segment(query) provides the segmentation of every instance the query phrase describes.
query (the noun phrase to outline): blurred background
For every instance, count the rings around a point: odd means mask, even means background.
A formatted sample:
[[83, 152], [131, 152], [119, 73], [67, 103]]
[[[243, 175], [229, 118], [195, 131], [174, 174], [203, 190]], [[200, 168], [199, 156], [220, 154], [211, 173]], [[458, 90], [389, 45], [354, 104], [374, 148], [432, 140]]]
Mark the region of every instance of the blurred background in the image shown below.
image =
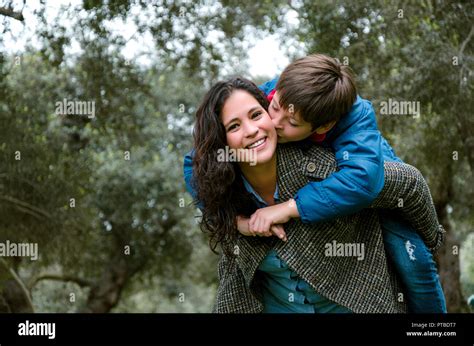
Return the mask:
[[[194, 111], [206, 91], [215, 81], [238, 73], [260, 83], [278, 75], [291, 60], [315, 52], [328, 54], [349, 65], [357, 75], [359, 94], [373, 102], [381, 130], [403, 160], [419, 168], [429, 183], [440, 221], [448, 232], [446, 242], [436, 256], [449, 312], [469, 312], [468, 300], [474, 293], [474, 107], [473, 88], [474, 58], [474, 1], [312, 1], [164, 1], [89, 0], [77, 1], [27, 1], [0, 0], [0, 242], [38, 244], [38, 260], [23, 256], [0, 256], [0, 312], [209, 312], [216, 293], [218, 256], [210, 251], [206, 238], [197, 227], [198, 213], [183, 185], [182, 158], [191, 148]], [[391, 101], [419, 103], [420, 116], [381, 111], [381, 107]], [[83, 102], [93, 106], [93, 113], [58, 111], [58, 104], [64, 102]]]

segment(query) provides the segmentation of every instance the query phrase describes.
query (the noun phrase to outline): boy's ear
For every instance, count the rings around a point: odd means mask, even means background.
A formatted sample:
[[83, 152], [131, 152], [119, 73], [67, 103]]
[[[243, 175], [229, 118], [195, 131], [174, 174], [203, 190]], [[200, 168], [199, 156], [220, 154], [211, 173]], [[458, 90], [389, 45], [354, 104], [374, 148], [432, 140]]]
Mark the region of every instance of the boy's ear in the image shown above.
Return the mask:
[[336, 122], [337, 121], [332, 121], [322, 126], [319, 127], [314, 131], [318, 134], [323, 134], [329, 131], [335, 126]]

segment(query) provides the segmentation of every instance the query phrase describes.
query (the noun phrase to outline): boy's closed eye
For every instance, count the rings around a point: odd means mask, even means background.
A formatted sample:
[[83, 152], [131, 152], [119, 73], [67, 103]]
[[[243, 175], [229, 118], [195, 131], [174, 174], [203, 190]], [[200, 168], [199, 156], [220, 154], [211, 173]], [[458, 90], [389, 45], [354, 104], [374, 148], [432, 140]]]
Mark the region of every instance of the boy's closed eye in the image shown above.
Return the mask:
[[301, 125], [299, 124], [293, 120], [289, 120], [289, 124], [294, 127], [297, 127]]
[[[279, 112], [281, 109], [278, 103], [274, 97], [271, 103], [271, 107], [277, 112]], [[301, 125], [296, 121], [295, 121], [293, 117], [290, 116], [288, 122], [292, 127], [297, 127]]]

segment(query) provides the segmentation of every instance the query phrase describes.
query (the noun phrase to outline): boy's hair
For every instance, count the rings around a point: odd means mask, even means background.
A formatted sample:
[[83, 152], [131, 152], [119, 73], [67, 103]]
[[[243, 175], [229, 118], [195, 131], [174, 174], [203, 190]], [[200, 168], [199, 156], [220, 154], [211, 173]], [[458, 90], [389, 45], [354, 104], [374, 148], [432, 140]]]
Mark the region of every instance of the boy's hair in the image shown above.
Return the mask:
[[281, 75], [276, 87], [279, 94], [280, 106], [300, 115], [305, 121], [310, 123], [314, 129], [327, 124], [333, 121], [337, 121], [345, 114], [349, 112], [357, 97], [356, 84], [351, 70], [348, 66], [340, 64], [337, 60], [322, 54], [314, 54], [298, 59], [287, 66]]

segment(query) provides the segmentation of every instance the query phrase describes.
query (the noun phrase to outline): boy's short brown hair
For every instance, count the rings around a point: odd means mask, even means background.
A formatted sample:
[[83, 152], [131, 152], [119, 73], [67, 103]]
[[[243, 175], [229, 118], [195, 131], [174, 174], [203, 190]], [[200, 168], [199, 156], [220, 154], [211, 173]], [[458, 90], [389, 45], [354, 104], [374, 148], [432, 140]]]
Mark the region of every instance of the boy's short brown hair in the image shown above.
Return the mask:
[[314, 129], [327, 124], [333, 121], [337, 121], [345, 114], [349, 112], [357, 97], [356, 84], [351, 70], [348, 66], [340, 64], [337, 60], [322, 54], [314, 54], [298, 59], [287, 66], [281, 75], [276, 87], [279, 94], [280, 106], [299, 114], [305, 121], [310, 123]]

